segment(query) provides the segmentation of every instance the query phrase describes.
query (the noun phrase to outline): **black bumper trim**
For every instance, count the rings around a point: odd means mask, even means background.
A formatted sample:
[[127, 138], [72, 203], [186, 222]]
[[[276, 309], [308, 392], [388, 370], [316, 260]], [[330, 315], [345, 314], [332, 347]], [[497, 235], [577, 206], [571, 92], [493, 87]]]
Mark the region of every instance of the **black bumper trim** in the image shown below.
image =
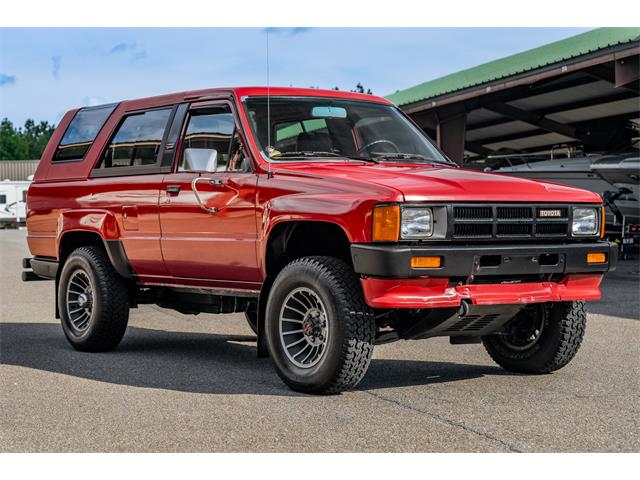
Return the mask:
[[[472, 276], [550, 274], [587, 273], [601, 273], [614, 270], [617, 262], [618, 246], [612, 242], [592, 242], [588, 243], [541, 245], [518, 245], [418, 246], [396, 245], [351, 244], [351, 255], [356, 273], [369, 276], [395, 278]], [[443, 267], [416, 269], [411, 267], [412, 256], [443, 256]], [[599, 264], [587, 264], [586, 257], [588, 252], [603, 252], [607, 254], [607, 262]], [[482, 261], [485, 256], [492, 256], [491, 262]]]
[[59, 262], [55, 260], [38, 258], [39, 257], [35, 257], [30, 260], [29, 265], [35, 275], [42, 278], [49, 279], [55, 279], [56, 277], [59, 266]]

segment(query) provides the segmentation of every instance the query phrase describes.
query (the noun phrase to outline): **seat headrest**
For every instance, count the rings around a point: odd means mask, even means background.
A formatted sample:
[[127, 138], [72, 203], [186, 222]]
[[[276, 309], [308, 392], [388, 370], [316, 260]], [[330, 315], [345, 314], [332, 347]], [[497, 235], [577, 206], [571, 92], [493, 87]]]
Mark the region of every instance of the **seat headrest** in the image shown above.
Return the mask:
[[299, 151], [332, 151], [333, 146], [329, 134], [322, 132], [302, 132], [297, 136], [296, 143], [296, 149]]

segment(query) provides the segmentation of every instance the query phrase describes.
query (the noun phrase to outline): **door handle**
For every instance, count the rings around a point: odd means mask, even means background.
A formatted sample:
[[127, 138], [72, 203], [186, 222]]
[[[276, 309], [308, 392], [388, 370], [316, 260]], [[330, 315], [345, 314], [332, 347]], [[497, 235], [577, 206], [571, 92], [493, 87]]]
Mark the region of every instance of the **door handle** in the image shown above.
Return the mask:
[[168, 185], [166, 188], [167, 193], [172, 194], [176, 194], [180, 192], [181, 188], [181, 186], [179, 185]]

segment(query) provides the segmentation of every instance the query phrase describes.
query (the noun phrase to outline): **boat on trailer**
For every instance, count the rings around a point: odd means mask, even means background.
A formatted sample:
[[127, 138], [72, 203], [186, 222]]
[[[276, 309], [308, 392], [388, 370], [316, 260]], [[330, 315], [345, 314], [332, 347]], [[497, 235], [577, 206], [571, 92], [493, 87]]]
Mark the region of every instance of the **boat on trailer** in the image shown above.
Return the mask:
[[640, 167], [639, 140], [635, 139], [630, 146], [622, 150], [602, 155], [586, 155], [583, 151], [568, 147], [532, 154], [516, 154], [489, 156], [487, 161], [497, 166], [484, 169], [497, 173], [573, 186], [595, 192], [601, 195], [608, 205], [606, 222], [610, 230], [623, 234], [626, 226], [640, 224]]

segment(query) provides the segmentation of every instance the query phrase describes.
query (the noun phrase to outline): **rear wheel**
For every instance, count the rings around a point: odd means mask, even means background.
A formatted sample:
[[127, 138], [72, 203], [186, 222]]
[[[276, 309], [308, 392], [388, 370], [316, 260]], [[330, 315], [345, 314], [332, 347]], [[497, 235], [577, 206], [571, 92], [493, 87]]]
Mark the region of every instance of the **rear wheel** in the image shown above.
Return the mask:
[[372, 355], [375, 332], [373, 313], [364, 301], [358, 278], [350, 267], [342, 261], [331, 257], [307, 257], [293, 261], [282, 270], [276, 279], [270, 292], [266, 313], [266, 331], [268, 348], [278, 374], [286, 384], [295, 390], [310, 393], [327, 394], [336, 393], [355, 387], [365, 375]]
[[548, 373], [562, 368], [572, 360], [581, 345], [586, 325], [586, 315], [583, 302], [563, 302], [550, 304], [533, 304], [526, 307], [507, 323], [502, 334], [484, 337], [483, 342], [487, 351], [494, 361], [507, 370], [523, 373]]
[[93, 246], [79, 248], [73, 251], [64, 264], [61, 274], [58, 291], [58, 304], [63, 330], [66, 337], [73, 347], [82, 351], [107, 351], [116, 347], [121, 340], [127, 327], [129, 312], [129, 293], [126, 280], [115, 271], [103, 249]]

